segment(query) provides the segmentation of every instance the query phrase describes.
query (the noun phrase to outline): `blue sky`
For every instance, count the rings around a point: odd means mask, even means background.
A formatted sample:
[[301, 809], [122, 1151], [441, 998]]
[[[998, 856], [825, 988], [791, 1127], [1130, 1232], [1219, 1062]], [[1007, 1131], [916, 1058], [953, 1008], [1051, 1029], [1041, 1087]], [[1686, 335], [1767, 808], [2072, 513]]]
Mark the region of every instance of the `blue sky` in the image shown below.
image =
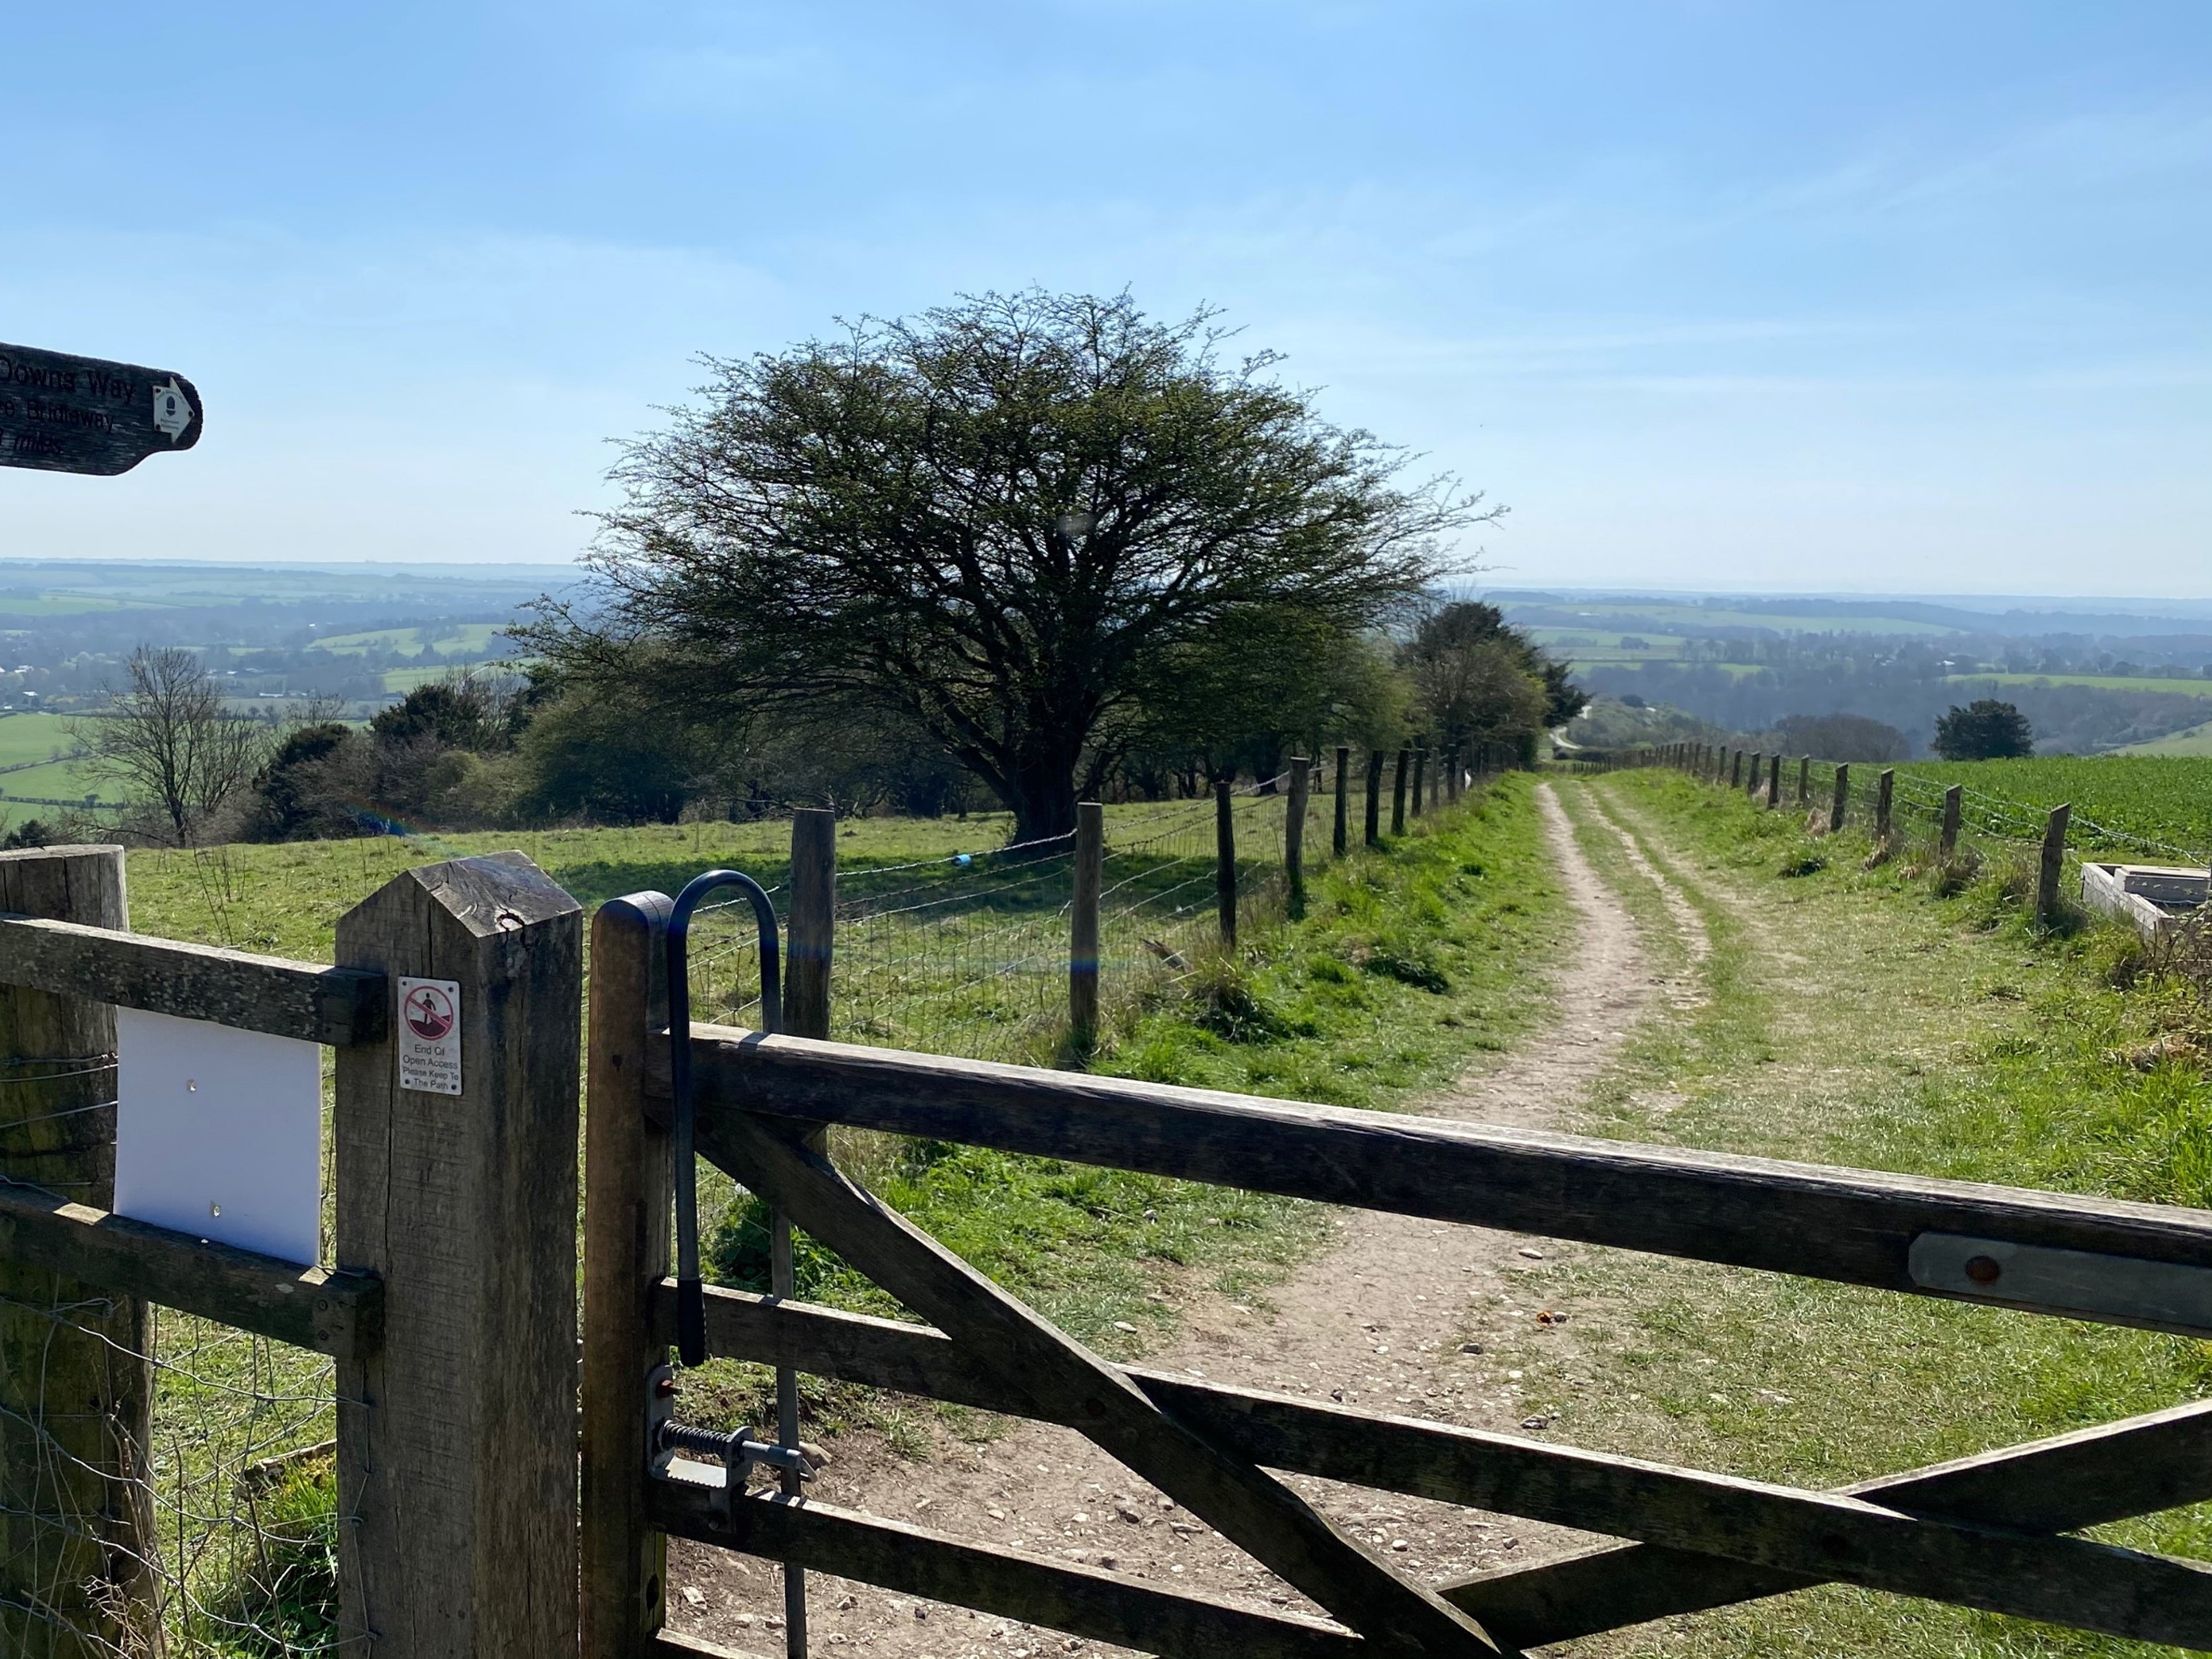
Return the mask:
[[1116, 0], [1028, 4], [292, 4], [12, 9], [0, 339], [155, 363], [193, 376], [210, 408], [205, 441], [117, 481], [0, 471], [0, 556], [562, 561], [586, 544], [611, 451], [696, 384], [696, 353], [739, 354], [987, 288], [1128, 289], [1158, 313], [1212, 302], [1319, 393], [1326, 413], [1419, 451], [1512, 509], [1468, 550], [1495, 582], [2206, 596], [2212, 574], [2212, 5], [2175, 3], [1673, 3], [1243, 4]]

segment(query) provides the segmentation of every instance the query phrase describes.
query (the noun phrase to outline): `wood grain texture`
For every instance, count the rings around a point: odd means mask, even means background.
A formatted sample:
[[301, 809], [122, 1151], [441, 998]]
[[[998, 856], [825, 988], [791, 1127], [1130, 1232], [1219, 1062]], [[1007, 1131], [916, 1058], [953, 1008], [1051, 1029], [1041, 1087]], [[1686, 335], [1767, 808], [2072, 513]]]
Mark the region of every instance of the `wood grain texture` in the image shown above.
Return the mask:
[[385, 1340], [365, 1358], [340, 1364], [337, 1433], [340, 1504], [359, 1523], [341, 1530], [341, 1589], [348, 1626], [374, 1631], [384, 1651], [420, 1659], [574, 1651], [577, 1615], [575, 1318], [580, 917], [578, 904], [520, 854], [507, 854], [425, 866], [399, 875], [339, 921], [337, 954], [350, 968], [459, 981], [462, 1093], [454, 1097], [400, 1089], [395, 1042], [337, 1050], [337, 1249], [340, 1265], [378, 1273], [385, 1283]]
[[[2046, 1533], [2084, 1528], [2212, 1499], [2212, 1402], [2196, 1403], [1838, 1489], [1910, 1512]], [[1512, 1641], [1532, 1646], [1810, 1587], [1829, 1575], [1793, 1573], [1640, 1543], [1594, 1546], [1533, 1566], [1472, 1577], [1447, 1587], [1445, 1593]]]
[[[0, 465], [104, 476], [125, 473], [154, 453], [190, 449], [198, 443], [204, 422], [204, 410], [196, 387], [173, 372], [21, 346], [0, 343]], [[156, 424], [156, 389], [172, 388], [190, 418], [181, 430], [169, 431]]]
[[0, 981], [336, 1047], [379, 1042], [384, 1034], [388, 994], [382, 975], [54, 921], [0, 915]]
[[736, 1503], [728, 1528], [715, 1524], [708, 1487], [680, 1480], [649, 1481], [651, 1517], [667, 1533], [882, 1586], [895, 1590], [1176, 1659], [1353, 1659], [1375, 1654], [1374, 1645], [1317, 1620], [1250, 1611], [1200, 1595], [1165, 1589], [1105, 1571], [973, 1542], [819, 1503], [758, 1495]]
[[1340, 858], [1346, 855], [1348, 846], [1348, 798], [1351, 753], [1350, 746], [1339, 746], [1336, 750], [1335, 784], [1333, 819], [1332, 849], [1334, 856]]
[[1086, 1053], [1095, 1046], [1099, 1025], [1100, 927], [1104, 836], [1102, 804], [1095, 802], [1078, 803], [1070, 920], [1068, 989], [1071, 1042], [1079, 1053]]
[[587, 1086], [582, 1413], [582, 1659], [631, 1659], [646, 1653], [665, 1617], [665, 1538], [647, 1518], [641, 1476], [647, 1462], [644, 1422], [647, 1372], [674, 1346], [672, 1304], [665, 1339], [653, 1327], [654, 1288], [668, 1271], [673, 1182], [668, 1133], [645, 1115], [645, 1047], [647, 1033], [664, 1026], [667, 1015], [665, 936], [672, 901], [657, 892], [611, 900], [593, 915]]
[[698, 1123], [699, 1151], [899, 1299], [963, 1342], [974, 1361], [1031, 1415], [1066, 1422], [1366, 1637], [1376, 1654], [1484, 1656], [1497, 1651], [1478, 1628], [1423, 1588], [1405, 1583], [1274, 1478], [1224, 1451], [1147, 1397], [1124, 1376], [1054, 1328], [843, 1175], [820, 1152], [769, 1121], [727, 1109], [708, 1110], [702, 1097]]
[[[141, 1568], [151, 1520], [141, 1495], [147, 1475], [152, 1381], [145, 1304], [63, 1269], [58, 1262], [13, 1257], [0, 1262], [0, 1652], [34, 1659], [88, 1659], [137, 1644], [151, 1624], [152, 1583]], [[112, 1205], [116, 1126], [113, 1008], [91, 998], [0, 983], [0, 1176], [104, 1212]], [[0, 910], [112, 930], [127, 927], [123, 849], [102, 845], [0, 853]], [[51, 1619], [26, 1611], [44, 1604]]]
[[[1608, 1565], [1583, 1568], [1563, 1592], [1525, 1589], [1492, 1621], [1492, 1602], [1463, 1601], [1500, 1640], [1521, 1646], [1705, 1606], [1834, 1580], [2050, 1620], [2055, 1608], [2086, 1607], [2110, 1633], [2141, 1604], [2158, 1606], [2173, 1573], [2163, 1562], [2075, 1541], [2023, 1539], [2212, 1498], [2212, 1404], [2202, 1403], [1824, 1494], [1452, 1425], [1382, 1415], [1138, 1368], [1122, 1372], [1154, 1401], [1218, 1443], [1263, 1466], [1654, 1543], [1656, 1550], [1598, 1549]], [[708, 1301], [708, 1351], [986, 1409], [1025, 1414], [949, 1337], [928, 1328], [720, 1291]], [[1631, 1596], [1684, 1599], [1685, 1605], [1564, 1631], [1531, 1617], [1536, 1594], [1567, 1607], [1631, 1607]], [[673, 1281], [655, 1288], [656, 1327], [673, 1330]], [[2191, 1568], [2179, 1578], [2185, 1617], [2201, 1586]], [[1617, 1567], [1625, 1589], [1600, 1593]]]
[[[1912, 1239], [1929, 1231], [2193, 1266], [2212, 1259], [2212, 1212], [1365, 1111], [842, 1044], [758, 1037], [728, 1028], [695, 1027], [695, 1065], [703, 1117], [741, 1099], [750, 1111], [901, 1133], [1345, 1205], [1919, 1293], [1908, 1267]], [[655, 1038], [653, 1087], [666, 1095], [666, 1042]]]
[[0, 1188], [0, 1258], [65, 1274], [82, 1283], [173, 1309], [301, 1347], [340, 1356], [375, 1340], [380, 1317], [381, 1285], [372, 1276], [295, 1263], [125, 1218], [27, 1188]]
[[830, 1033], [837, 866], [836, 813], [824, 809], [800, 808], [793, 812], [788, 913], [787, 921], [787, 965], [782, 1005], [784, 1030], [799, 1037], [827, 1038]]

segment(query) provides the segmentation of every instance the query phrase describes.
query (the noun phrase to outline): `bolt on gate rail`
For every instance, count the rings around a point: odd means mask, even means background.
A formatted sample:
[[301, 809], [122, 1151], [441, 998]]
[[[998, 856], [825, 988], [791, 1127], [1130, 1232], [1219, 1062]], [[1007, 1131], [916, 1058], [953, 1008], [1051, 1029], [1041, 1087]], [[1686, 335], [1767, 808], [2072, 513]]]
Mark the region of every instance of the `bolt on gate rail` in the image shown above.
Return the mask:
[[[586, 1659], [708, 1651], [662, 1630], [671, 1534], [1167, 1656], [1492, 1655], [1835, 1581], [2142, 1640], [2212, 1649], [2212, 1569], [2069, 1535], [2081, 1528], [2212, 1498], [2212, 1402], [2200, 1402], [1833, 1491], [1807, 1491], [1107, 1364], [982, 1277], [844, 1175], [826, 1155], [824, 1129], [841, 1125], [2063, 1317], [2212, 1337], [2212, 1212], [1368, 1113], [699, 1025], [691, 1033], [698, 1151], [923, 1317], [922, 1327], [720, 1289], [708, 1293], [708, 1352], [1063, 1425], [1083, 1434], [1316, 1601], [1335, 1622], [1243, 1606], [741, 1484], [744, 1471], [657, 1456], [649, 1388], [676, 1335], [676, 1285], [668, 1276], [670, 1054], [660, 934], [668, 900], [643, 893], [603, 906], [592, 930], [583, 1389], [583, 1627]], [[1431, 1587], [1412, 1581], [1300, 1500], [1268, 1470], [1302, 1473], [1575, 1528], [1620, 1540], [1561, 1558]]]

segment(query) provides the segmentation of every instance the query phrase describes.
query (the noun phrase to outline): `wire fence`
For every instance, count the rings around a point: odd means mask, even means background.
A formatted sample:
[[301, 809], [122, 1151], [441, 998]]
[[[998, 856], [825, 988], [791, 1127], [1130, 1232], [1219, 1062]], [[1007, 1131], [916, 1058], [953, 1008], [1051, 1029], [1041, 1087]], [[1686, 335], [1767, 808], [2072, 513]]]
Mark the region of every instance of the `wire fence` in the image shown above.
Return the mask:
[[[338, 1528], [334, 1489], [335, 1376], [329, 1358], [191, 1316], [125, 1300], [20, 1262], [0, 1263], [0, 1650], [13, 1658], [240, 1659], [365, 1651], [365, 1633], [341, 1632], [335, 1595]], [[2, 1180], [82, 1201], [105, 1203], [115, 1136], [114, 1056], [12, 1063], [10, 1082], [78, 1085], [81, 1097], [59, 1109], [0, 1121]]]

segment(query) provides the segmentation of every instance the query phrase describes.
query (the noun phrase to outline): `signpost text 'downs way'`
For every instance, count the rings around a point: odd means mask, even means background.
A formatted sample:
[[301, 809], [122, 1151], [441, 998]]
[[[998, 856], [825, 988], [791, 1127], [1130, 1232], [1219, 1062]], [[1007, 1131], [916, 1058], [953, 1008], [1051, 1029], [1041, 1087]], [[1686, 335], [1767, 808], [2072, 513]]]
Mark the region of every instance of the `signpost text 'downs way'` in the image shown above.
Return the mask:
[[202, 402], [193, 385], [174, 372], [0, 343], [0, 465], [109, 476], [128, 471], [152, 453], [191, 448], [198, 441], [203, 424]]

